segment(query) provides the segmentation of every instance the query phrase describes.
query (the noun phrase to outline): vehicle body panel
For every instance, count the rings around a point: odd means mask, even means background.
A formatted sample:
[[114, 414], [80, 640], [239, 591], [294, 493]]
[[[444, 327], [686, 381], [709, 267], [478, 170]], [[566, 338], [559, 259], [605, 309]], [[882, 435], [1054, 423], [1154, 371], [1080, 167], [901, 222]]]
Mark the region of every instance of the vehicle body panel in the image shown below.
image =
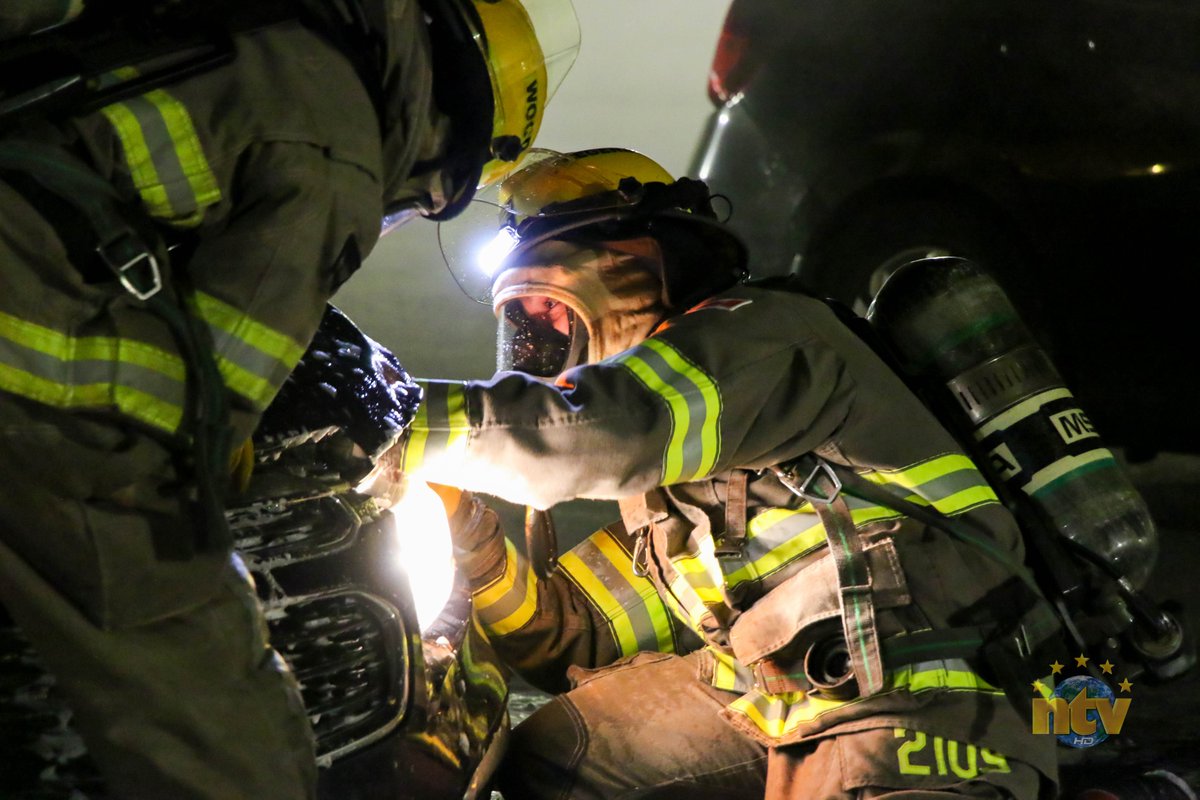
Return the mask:
[[984, 3], [974, 0], [898, 5], [869, 0], [788, 4], [771, 0], [735, 0], [729, 16], [748, 38], [738, 90], [713, 113], [690, 170], [732, 201], [731, 225], [747, 239], [756, 275], [796, 272], [818, 290], [836, 284], [827, 251], [840, 235], [870, 236], [871, 212], [917, 201], [960, 211], [984, 221], [1020, 255], [994, 270], [1111, 440], [1154, 448], [1200, 450], [1200, 422], [1181, 414], [1177, 361], [1169, 344], [1190, 332], [1181, 321], [1192, 313], [1193, 256], [1200, 244], [1200, 72], [1200, 8], [1181, 2]]

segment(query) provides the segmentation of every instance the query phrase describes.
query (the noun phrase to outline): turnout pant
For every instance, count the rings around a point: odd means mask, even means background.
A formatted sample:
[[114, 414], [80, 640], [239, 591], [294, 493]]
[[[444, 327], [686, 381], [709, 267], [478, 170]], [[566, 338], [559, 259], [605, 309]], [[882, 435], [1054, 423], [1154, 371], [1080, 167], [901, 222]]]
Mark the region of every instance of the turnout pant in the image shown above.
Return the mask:
[[[769, 749], [735, 731], [718, 713], [737, 696], [699, 682], [695, 658], [644, 652], [599, 671], [575, 670], [572, 690], [553, 699], [515, 729], [512, 745], [500, 776], [500, 791], [511, 800], [577, 798], [581, 800], [626, 798], [744, 800], [934, 800], [957, 797], [1033, 800], [1052, 796], [1052, 784], [1028, 764], [991, 755], [994, 769], [983, 770], [978, 748], [965, 742], [937, 739], [940, 749], [934, 754], [933, 737], [886, 723], [787, 747]], [[946, 761], [952, 744], [955, 762]]]

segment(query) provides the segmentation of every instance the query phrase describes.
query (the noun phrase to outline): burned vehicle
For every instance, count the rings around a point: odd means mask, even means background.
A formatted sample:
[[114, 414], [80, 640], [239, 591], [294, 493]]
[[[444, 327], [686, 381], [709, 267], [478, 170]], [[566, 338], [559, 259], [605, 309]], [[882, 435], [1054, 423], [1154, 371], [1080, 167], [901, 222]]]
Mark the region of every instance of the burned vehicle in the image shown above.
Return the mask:
[[[436, 496], [417, 487], [405, 492], [386, 448], [401, 435], [419, 404], [417, 390], [393, 355], [362, 334], [344, 315], [331, 307], [308, 351], [262, 420], [254, 438], [254, 466], [247, 487], [228, 504], [227, 516], [238, 553], [251, 572], [266, 614], [272, 643], [297, 677], [316, 739], [321, 798], [391, 800], [488, 797], [488, 783], [508, 741], [507, 679], [488, 643], [472, 622], [469, 590], [454, 570], [444, 512]], [[103, 785], [70, 723], [70, 712], [18, 630], [5, 618], [0, 633], [0, 796], [8, 800], [106, 798]]]
[[1200, 452], [1200, 425], [1178, 386], [1178, 363], [1172, 344], [1196, 339], [1189, 329], [1196, 279], [1185, 263], [1200, 247], [1200, 230], [1193, 221], [1200, 206], [1200, 61], [1200, 8], [1171, 0], [1071, 0], [1065, 3], [1011, 2], [886, 3], [879, 0], [733, 0], [708, 77], [714, 109], [689, 171], [732, 202], [731, 224], [751, 247], [753, 268], [765, 275], [795, 272], [813, 291], [864, 309], [889, 274], [905, 262], [926, 255], [960, 256], [982, 264], [1000, 281], [1111, 442], [1142, 450]]

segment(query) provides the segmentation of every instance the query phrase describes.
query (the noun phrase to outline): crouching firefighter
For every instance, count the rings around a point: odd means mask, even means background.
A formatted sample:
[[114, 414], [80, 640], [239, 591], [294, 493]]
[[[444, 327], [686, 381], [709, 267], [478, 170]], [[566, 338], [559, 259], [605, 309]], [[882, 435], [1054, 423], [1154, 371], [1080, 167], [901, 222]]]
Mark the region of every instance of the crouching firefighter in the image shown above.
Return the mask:
[[[478, 617], [502, 654], [529, 680], [560, 695], [517, 728], [500, 789], [512, 797], [928, 798], [945, 796], [1051, 798], [1057, 778], [1052, 740], [1031, 735], [1027, 717], [1035, 680], [1049, 672], [1036, 650], [1056, 639], [1056, 623], [1023, 567], [1022, 539], [1014, 519], [944, 427], [827, 304], [805, 295], [745, 282], [744, 247], [714, 216], [705, 184], [672, 177], [648, 158], [623, 149], [532, 156], [500, 186], [502, 218], [490, 296], [499, 324], [500, 370], [489, 382], [423, 382], [426, 399], [402, 447], [405, 470], [443, 487], [459, 559], [471, 579]], [[573, 498], [618, 498], [623, 518], [563, 555], [548, 575], [505, 540], [493, 515], [470, 492], [485, 492], [541, 510]]]
[[114, 798], [310, 798], [317, 792], [312, 733], [293, 678], [265, 640], [263, 618], [248, 579], [232, 554], [222, 506], [231, 463], [316, 330], [330, 295], [359, 265], [387, 225], [411, 216], [450, 217], [531, 143], [550, 93], [573, 59], [578, 33], [569, 0], [417, 2], [413, 0], [348, 0], [344, 2], [88, 3], [78, 18], [32, 36], [25, 32], [55, 22], [45, 4], [16, 3], [3, 15], [0, 81], [0, 580], [0, 601], [42, 656], [74, 710], [74, 719]]

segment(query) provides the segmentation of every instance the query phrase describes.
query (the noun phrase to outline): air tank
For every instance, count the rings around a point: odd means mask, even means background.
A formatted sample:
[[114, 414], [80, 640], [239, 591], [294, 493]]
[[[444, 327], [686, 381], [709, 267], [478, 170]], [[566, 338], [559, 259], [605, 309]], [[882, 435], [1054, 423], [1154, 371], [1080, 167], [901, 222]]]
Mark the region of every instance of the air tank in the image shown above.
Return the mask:
[[937, 257], [911, 262], [889, 277], [868, 312], [868, 319], [892, 354], [899, 368], [940, 412], [944, 423], [958, 433], [980, 467], [998, 485], [1003, 485], [1022, 510], [1033, 509], [1043, 526], [1067, 539], [1078, 556], [1091, 561], [1085, 601], [1105, 634], [1117, 634], [1133, 621], [1113, 578], [1120, 576], [1139, 589], [1146, 582], [1157, 556], [1157, 531], [1142, 497], [1127, 479], [1078, 400], [1072, 394], [999, 285], [980, 266], [958, 257]]

